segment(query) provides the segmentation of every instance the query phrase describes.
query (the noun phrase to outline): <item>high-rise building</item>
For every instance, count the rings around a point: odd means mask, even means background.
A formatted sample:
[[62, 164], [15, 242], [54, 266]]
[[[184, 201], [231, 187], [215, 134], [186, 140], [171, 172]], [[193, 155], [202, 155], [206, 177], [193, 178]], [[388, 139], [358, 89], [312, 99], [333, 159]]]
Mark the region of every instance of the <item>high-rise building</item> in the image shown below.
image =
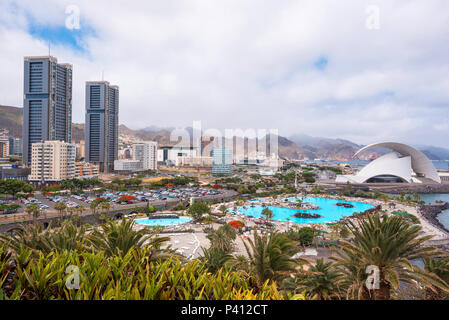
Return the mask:
[[72, 103], [72, 65], [68, 64], [58, 64], [57, 59], [51, 56], [44, 57], [24, 57], [24, 102], [23, 125], [23, 163], [27, 165], [31, 164], [32, 143], [48, 140], [59, 140], [71, 143]]
[[0, 158], [6, 158], [9, 156], [10, 152], [9, 142], [9, 138], [5, 136], [0, 136]]
[[138, 160], [142, 162], [142, 169], [147, 170], [157, 170], [157, 142], [150, 141], [146, 142], [137, 143], [133, 144], [133, 159]]
[[213, 149], [212, 154], [212, 174], [217, 175], [228, 175], [232, 173], [232, 163], [233, 161], [232, 150], [228, 149]]
[[9, 151], [10, 155], [19, 156], [17, 157], [22, 157], [22, 140], [23, 139], [10, 137], [9, 140]]
[[29, 177], [29, 181], [44, 182], [57, 182], [66, 179], [70, 179], [75, 177], [75, 148], [74, 144], [58, 141], [45, 141], [38, 143], [33, 143], [32, 147], [31, 168], [31, 173]]
[[85, 161], [99, 164], [101, 172], [109, 172], [113, 170], [114, 164], [114, 160], [118, 160], [118, 124], [119, 102], [119, 90], [118, 86], [111, 85], [106, 81], [98, 81], [94, 82], [86, 82], [86, 110], [85, 133]]

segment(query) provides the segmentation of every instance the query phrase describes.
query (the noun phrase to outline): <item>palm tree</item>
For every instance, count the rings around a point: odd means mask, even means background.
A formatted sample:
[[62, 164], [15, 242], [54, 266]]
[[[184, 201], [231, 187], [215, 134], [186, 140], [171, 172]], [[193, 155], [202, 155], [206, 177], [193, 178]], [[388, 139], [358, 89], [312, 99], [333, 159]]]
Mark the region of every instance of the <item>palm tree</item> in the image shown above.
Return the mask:
[[[449, 284], [449, 257], [443, 257], [445, 258], [428, 259], [430, 258], [424, 260], [424, 269], [428, 272], [434, 274], [447, 284]], [[426, 300], [442, 300], [444, 296], [443, 290], [437, 286], [428, 285], [425, 291]]]
[[[338, 246], [337, 257], [332, 259], [337, 260], [337, 265], [342, 266], [348, 280], [348, 294], [359, 299], [390, 300], [391, 289], [398, 289], [401, 282], [413, 285], [417, 283], [428, 284], [444, 288], [445, 284], [433, 275], [411, 264], [409, 260], [431, 258], [443, 254], [437, 249], [423, 244], [433, 236], [426, 236], [420, 237], [421, 229], [420, 225], [412, 225], [399, 216], [380, 216], [380, 214], [371, 215], [366, 219], [359, 218], [357, 223], [350, 221], [345, 223], [353, 237], [352, 242], [341, 240]], [[368, 266], [374, 266], [378, 268], [379, 274], [378, 288], [369, 291], [365, 285], [367, 275], [366, 271]]]
[[36, 203], [32, 203], [25, 208], [25, 212], [30, 215], [32, 215], [34, 223], [39, 216], [41, 212], [41, 210], [40, 206]]
[[132, 248], [142, 248], [151, 245], [154, 255], [161, 251], [161, 246], [171, 238], [167, 237], [156, 237], [154, 233], [149, 229], [134, 230], [133, 228], [135, 224], [133, 220], [123, 219], [119, 222], [111, 221], [107, 222], [100, 227], [101, 230], [96, 229], [88, 236], [88, 240], [96, 251], [104, 251], [107, 257], [108, 256], [118, 255], [123, 256]]
[[77, 211], [79, 215], [83, 215], [81, 214], [87, 209], [83, 206], [81, 205], [77, 207]]
[[207, 249], [203, 248], [202, 249], [203, 252], [202, 256], [200, 256], [199, 260], [204, 262], [206, 267], [207, 267], [210, 272], [215, 273], [221, 268], [225, 265], [232, 261], [233, 257], [228, 253], [215, 247], [211, 247]]
[[95, 200], [91, 202], [90, 205], [90, 209], [91, 209], [93, 214], [96, 214], [97, 209], [100, 204], [98, 201]]
[[62, 202], [57, 202], [55, 206], [55, 210], [57, 210], [61, 216], [62, 216], [64, 212], [67, 208], [67, 207], [66, 203]]
[[47, 255], [54, 251], [68, 251], [81, 249], [85, 248], [85, 234], [86, 230], [85, 226], [77, 227], [69, 220], [67, 220], [62, 223], [61, 227], [55, 230], [50, 226], [45, 229], [41, 223], [26, 225], [22, 231], [16, 232], [12, 235], [8, 236], [4, 235], [0, 235], [0, 243], [4, 243], [18, 254], [23, 247], [30, 249], [36, 257], [42, 253]]
[[270, 234], [264, 233], [261, 235], [255, 230], [253, 239], [249, 238], [243, 242], [248, 256], [249, 271], [257, 277], [258, 285], [262, 285], [267, 280], [271, 279], [276, 280], [280, 280], [294, 271], [300, 261], [292, 258], [299, 250], [293, 241], [282, 235], [274, 232]]
[[269, 220], [273, 218], [273, 212], [272, 210], [268, 208], [264, 208], [261, 213], [267, 220]]
[[228, 211], [227, 207], [225, 205], [221, 205], [218, 209], [222, 214], [223, 215], [225, 215]]
[[105, 202], [107, 201], [103, 202], [100, 205], [101, 209], [105, 210], [107, 214], [108, 212], [109, 214], [109, 211], [111, 207], [111, 203], [109, 202]]
[[328, 300], [340, 297], [340, 287], [342, 283], [342, 274], [337, 268], [332, 265], [332, 262], [324, 262], [323, 259], [317, 259], [316, 264], [311, 266], [307, 271], [300, 275], [299, 284], [298, 288], [300, 291], [304, 291], [312, 296], [316, 295], [319, 300]]

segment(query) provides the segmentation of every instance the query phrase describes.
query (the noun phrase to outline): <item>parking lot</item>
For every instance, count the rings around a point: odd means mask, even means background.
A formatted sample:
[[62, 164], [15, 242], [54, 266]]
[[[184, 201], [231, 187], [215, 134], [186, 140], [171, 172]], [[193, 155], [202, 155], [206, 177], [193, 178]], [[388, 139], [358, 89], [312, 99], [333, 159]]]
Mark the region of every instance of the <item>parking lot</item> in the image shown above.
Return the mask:
[[[17, 210], [16, 215], [26, 215], [25, 208], [32, 203], [37, 203], [44, 214], [51, 212], [56, 212], [55, 207], [57, 203], [64, 202], [68, 208], [75, 208], [84, 207], [86, 213], [90, 212], [90, 203], [96, 199], [100, 198], [105, 199], [111, 204], [111, 210], [146, 205], [146, 204], [162, 206], [165, 204], [172, 203], [176, 200], [188, 203], [191, 198], [209, 198], [223, 193], [223, 191], [209, 188], [197, 187], [184, 187], [180, 188], [172, 187], [174, 188], [152, 189], [143, 189], [139, 191], [116, 192], [110, 191], [99, 193], [91, 192], [87, 192], [83, 194], [51, 195], [45, 195], [38, 192], [32, 197], [27, 199], [13, 200], [9, 200], [5, 203], [11, 204], [15, 203], [23, 206]], [[1, 217], [7, 214], [0, 214]]]

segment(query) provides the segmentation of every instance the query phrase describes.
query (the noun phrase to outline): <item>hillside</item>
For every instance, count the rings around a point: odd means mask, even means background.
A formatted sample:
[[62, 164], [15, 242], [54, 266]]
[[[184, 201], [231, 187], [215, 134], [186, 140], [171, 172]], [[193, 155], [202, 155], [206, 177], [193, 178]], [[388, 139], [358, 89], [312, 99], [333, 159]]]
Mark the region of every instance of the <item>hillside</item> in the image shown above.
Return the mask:
[[[363, 146], [346, 140], [316, 137], [312, 137], [304, 134], [297, 134], [287, 138], [280, 136], [278, 141], [279, 155], [285, 159], [300, 159], [307, 158], [312, 160], [317, 158], [324, 159], [347, 160], [351, 159], [357, 150]], [[170, 141], [170, 135], [172, 128], [161, 128], [152, 126], [139, 130], [134, 130], [122, 124], [119, 127], [119, 134], [128, 136], [143, 140], [157, 141], [161, 145], [174, 145], [175, 143]], [[0, 128], [5, 128], [9, 131], [11, 136], [18, 137], [22, 136], [23, 109], [18, 107], [6, 106], [0, 105]], [[433, 160], [444, 160], [449, 159], [449, 150], [444, 148], [429, 146], [418, 146], [416, 147]], [[77, 142], [84, 139], [84, 123], [79, 124], [72, 124], [72, 141]], [[384, 151], [372, 150], [378, 154], [383, 154]], [[192, 128], [186, 128], [187, 131], [192, 135]], [[267, 148], [269, 148], [269, 141], [267, 141]]]
[[8, 129], [11, 136], [20, 138], [22, 135], [23, 110], [22, 108], [7, 106], [0, 105], [0, 128], [4, 128]]

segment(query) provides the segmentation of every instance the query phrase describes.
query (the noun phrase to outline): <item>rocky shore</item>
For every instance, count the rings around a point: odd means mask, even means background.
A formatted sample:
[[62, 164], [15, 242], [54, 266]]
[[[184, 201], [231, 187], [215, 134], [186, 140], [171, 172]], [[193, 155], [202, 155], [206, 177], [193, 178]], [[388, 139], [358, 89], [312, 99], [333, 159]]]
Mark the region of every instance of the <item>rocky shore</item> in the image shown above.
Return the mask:
[[449, 233], [449, 230], [443, 225], [440, 222], [437, 218], [438, 214], [439, 214], [443, 211], [449, 209], [449, 202], [442, 202], [440, 203], [434, 203], [426, 205], [423, 205], [418, 208], [422, 216], [426, 218], [429, 222], [448, 233]]

